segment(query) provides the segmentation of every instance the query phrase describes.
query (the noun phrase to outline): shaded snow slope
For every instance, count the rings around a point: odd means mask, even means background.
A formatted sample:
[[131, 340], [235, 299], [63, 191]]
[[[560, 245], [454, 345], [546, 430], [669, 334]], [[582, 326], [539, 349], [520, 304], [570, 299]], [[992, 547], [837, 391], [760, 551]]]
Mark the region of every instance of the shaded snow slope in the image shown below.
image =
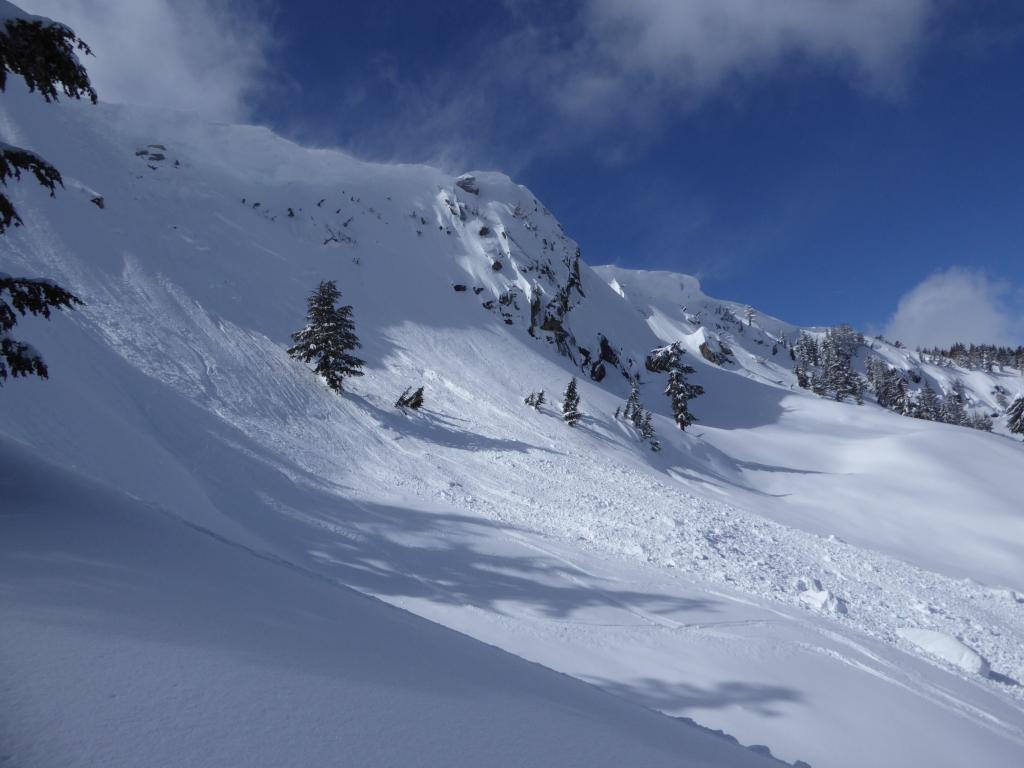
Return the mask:
[[[212, 585], [208, 605], [237, 610], [245, 626], [272, 625], [266, 646], [250, 647], [198, 606], [187, 618], [222, 635], [232, 682], [304, 687], [281, 669], [310, 642], [312, 660], [330, 657], [321, 644], [365, 604], [338, 586], [354, 588], [649, 707], [725, 730], [747, 744], [768, 744], [777, 757], [820, 765], [1016, 766], [1024, 752], [1024, 603], [1018, 595], [1024, 530], [1005, 479], [1020, 471], [1021, 446], [1006, 438], [894, 416], [875, 407], [830, 403], [789, 387], [790, 368], [759, 351], [770, 334], [798, 330], [759, 316], [743, 333], [685, 317], [679, 299], [657, 291], [679, 280], [709, 317], [716, 311], [692, 278], [591, 270], [543, 204], [504, 176], [477, 172], [471, 185], [429, 167], [367, 165], [339, 153], [301, 149], [261, 129], [207, 124], [187, 115], [122, 107], [36, 104], [11, 93], [0, 118], [3, 137], [37, 149], [64, 172], [66, 188], [53, 201], [25, 183], [11, 187], [27, 225], [0, 240], [4, 271], [53, 276], [87, 301], [81, 311], [17, 328], [47, 356], [50, 382], [13, 382], [0, 393], [0, 430], [8, 441], [3, 482], [52, 476], [68, 493], [47, 495], [46, 482], [25, 483], [3, 523], [24, 552], [71, 552], [61, 560], [76, 584], [46, 583], [27, 557], [6, 568], [36, 585], [4, 594], [24, 614], [21, 594], [49, 596], [48, 623], [26, 618], [9, 643], [31, 671], [59, 658], [87, 704], [104, 689], [90, 675], [91, 657], [68, 658], [57, 645], [85, 631], [73, 604], [94, 598], [83, 575], [96, 542], [66, 543], [58, 525], [22, 520], [19, 509], [63, 520], [86, 486], [132, 498], [119, 516], [96, 513], [101, 559], [154, 570], [139, 592], [170, 584], [168, 602], [147, 602], [148, 631], [159, 636], [201, 585]], [[285, 354], [291, 332], [302, 326], [307, 293], [322, 279], [334, 279], [353, 308], [368, 373], [339, 398]], [[670, 424], [662, 377], [643, 370], [649, 349], [678, 339], [709, 393], [692, 405], [702, 422], [685, 435]], [[664, 450], [654, 455], [613, 412], [629, 391], [625, 373], [638, 372]], [[147, 660], [218, 667], [203, 645], [181, 642], [159, 651], [134, 650], [109, 662], [109, 672], [130, 680]], [[939, 632], [986, 661], [972, 668], [911, 640], [907, 630]], [[131, 626], [132, 578], [103, 582], [110, 626]], [[557, 417], [558, 396], [572, 374], [579, 376], [584, 420], [572, 430]], [[342, 702], [322, 692], [290, 700], [298, 721], [308, 700], [313, 723]], [[405, 416], [392, 407], [402, 389], [423, 384], [425, 411]], [[62, 717], [62, 739], [89, 739], [84, 704]], [[706, 364], [698, 349], [707, 340], [731, 343], [735, 364]], [[523, 396], [544, 387], [552, 403], [538, 413], [524, 407]], [[122, 527], [138, 545], [129, 553], [116, 548]], [[278, 633], [292, 622], [303, 628], [301, 642]], [[163, 680], [149, 676], [139, 693], [160, 691]], [[221, 711], [213, 694], [196, 711]], [[34, 457], [75, 473], [62, 476]]]
[[2, 754], [6, 764], [17, 766], [328, 766], [513, 766], [553, 764], [569, 766], [766, 766], [779, 764], [715, 735], [652, 712], [340, 587], [298, 565], [260, 555], [147, 504], [30, 457], [23, 447], [3, 442], [0, 451], [5, 471], [15, 473], [21, 483], [6, 489], [0, 545], [4, 621], [0, 627], [0, 669], [3, 673]]

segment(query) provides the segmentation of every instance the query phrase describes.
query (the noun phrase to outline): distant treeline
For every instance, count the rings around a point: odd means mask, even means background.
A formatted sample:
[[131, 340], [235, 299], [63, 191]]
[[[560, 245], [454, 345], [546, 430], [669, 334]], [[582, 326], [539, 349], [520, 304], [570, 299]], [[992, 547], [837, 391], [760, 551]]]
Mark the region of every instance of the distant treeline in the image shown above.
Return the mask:
[[997, 366], [1014, 368], [1024, 373], [1024, 346], [1012, 347], [956, 343], [947, 348], [918, 349], [923, 359], [937, 365], [954, 364], [964, 368], [991, 371]]

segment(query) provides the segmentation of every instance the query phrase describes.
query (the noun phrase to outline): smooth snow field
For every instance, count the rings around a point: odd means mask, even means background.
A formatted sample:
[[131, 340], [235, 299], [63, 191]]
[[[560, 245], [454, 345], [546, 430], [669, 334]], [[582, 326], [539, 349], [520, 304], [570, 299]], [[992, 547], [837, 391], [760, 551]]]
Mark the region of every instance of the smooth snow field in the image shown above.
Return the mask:
[[[769, 766], [802, 761], [816, 768], [899, 766], [1015, 768], [1024, 764], [1024, 448], [1019, 438], [902, 417], [875, 405], [831, 402], [796, 387], [790, 357], [771, 348], [801, 329], [758, 313], [741, 328], [722, 318], [744, 307], [706, 297], [691, 276], [587, 266], [551, 210], [501, 173], [474, 173], [473, 185], [432, 167], [366, 164], [339, 152], [301, 148], [259, 128], [204, 123], [194, 116], [144, 108], [43, 103], [12, 83], [0, 107], [0, 139], [36, 150], [63, 171], [64, 187], [53, 200], [27, 179], [7, 187], [26, 224], [0, 237], [0, 270], [52, 278], [79, 294], [86, 306], [46, 321], [24, 318], [14, 334], [38, 346], [50, 367], [50, 380], [8, 380], [0, 393], [0, 764], [15, 766]], [[286, 352], [311, 289], [335, 279], [354, 315], [367, 370], [340, 397]], [[1020, 372], [938, 369], [881, 340], [869, 340], [873, 352], [943, 388], [958, 377], [978, 411], [996, 410], [995, 391], [1024, 392]], [[699, 423], [682, 433], [671, 422], [664, 375], [644, 368], [650, 349], [681, 342], [706, 394], [691, 403]], [[624, 372], [637, 374], [663, 450], [655, 453], [615, 411], [630, 392]], [[561, 392], [575, 375], [585, 416], [574, 429], [560, 419]], [[407, 413], [393, 407], [404, 388], [425, 387], [425, 409]], [[700, 355], [704, 342], [730, 348], [732, 362], [717, 366]], [[609, 350], [600, 382], [584, 360]], [[549, 403], [535, 412], [522, 399], [543, 387]]]

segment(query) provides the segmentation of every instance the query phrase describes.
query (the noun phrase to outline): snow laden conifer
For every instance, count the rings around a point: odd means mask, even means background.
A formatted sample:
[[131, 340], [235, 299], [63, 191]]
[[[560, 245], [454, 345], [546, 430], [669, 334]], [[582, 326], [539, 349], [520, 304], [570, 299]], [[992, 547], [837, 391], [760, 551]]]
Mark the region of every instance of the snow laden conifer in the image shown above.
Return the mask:
[[1011, 433], [1024, 435], [1024, 396], [1018, 396], [1011, 404], [1007, 411], [1007, 427]]
[[638, 421], [642, 415], [643, 409], [640, 401], [639, 392], [639, 386], [637, 380], [633, 379], [631, 382], [631, 390], [622, 413], [623, 417], [628, 420], [639, 426]]
[[582, 415], [579, 409], [580, 399], [577, 388], [577, 382], [574, 376], [569, 383], [563, 395], [563, 402], [562, 406], [563, 418], [566, 423], [571, 426], [575, 426]]
[[940, 420], [946, 423], [961, 426], [970, 426], [970, 419], [966, 411], [966, 394], [963, 382], [957, 379], [953, 383], [951, 392], [942, 400], [940, 407]]
[[682, 356], [686, 351], [679, 349], [669, 373], [665, 394], [669, 397], [674, 420], [681, 431], [696, 421], [696, 417], [689, 411], [689, 401], [704, 394], [704, 388], [688, 381], [686, 377], [696, 372], [694, 368], [682, 362]]
[[920, 419], [934, 421], [939, 421], [941, 414], [941, 403], [939, 397], [931, 386], [929, 382], [925, 381], [924, 385], [918, 394], [914, 403], [913, 416]]
[[[31, 92], [38, 92], [46, 102], [56, 101], [60, 91], [69, 98], [78, 99], [84, 96], [94, 103], [97, 97], [85, 70], [75, 52], [92, 53], [70, 28], [52, 20], [27, 14], [10, 3], [3, 3], [0, 10], [0, 91], [6, 91], [8, 73], [21, 76]], [[42, 378], [48, 378], [48, 369], [40, 353], [31, 346], [9, 336], [20, 316], [31, 315], [48, 319], [53, 309], [68, 309], [83, 303], [69, 291], [47, 279], [15, 277], [0, 272], [0, 382], [9, 377], [36, 375]], [[22, 173], [29, 173], [53, 196], [63, 177], [56, 168], [33, 152], [0, 142], [0, 185], [6, 187], [9, 180], [20, 180]], [[22, 219], [8, 197], [0, 191], [0, 235], [10, 227], [22, 225]]]
[[338, 393], [343, 392], [344, 378], [363, 375], [364, 361], [353, 355], [351, 351], [361, 346], [355, 332], [351, 306], [335, 306], [342, 296], [334, 281], [322, 281], [317, 289], [308, 297], [307, 323], [305, 327], [291, 336], [295, 345], [288, 350], [288, 354], [306, 363], [315, 362], [314, 372], [323, 377], [330, 388]]
[[525, 404], [531, 407], [535, 410], [539, 410], [541, 406], [547, 403], [543, 389], [537, 392], [533, 392], [524, 399]]

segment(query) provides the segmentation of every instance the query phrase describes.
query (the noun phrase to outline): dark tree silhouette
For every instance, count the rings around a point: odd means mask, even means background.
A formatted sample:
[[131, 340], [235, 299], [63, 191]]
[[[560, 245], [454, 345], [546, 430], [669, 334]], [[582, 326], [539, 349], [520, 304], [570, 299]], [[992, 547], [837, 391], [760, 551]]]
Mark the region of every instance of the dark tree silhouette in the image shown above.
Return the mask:
[[[0, 29], [0, 91], [6, 91], [8, 73], [21, 76], [31, 92], [38, 92], [46, 102], [57, 101], [60, 92], [70, 98], [79, 99], [85, 97], [95, 104], [96, 94], [76, 53], [92, 54], [87, 45], [69, 28], [51, 20], [26, 14], [10, 5]], [[31, 346], [9, 336], [20, 316], [31, 315], [49, 318], [53, 309], [69, 309], [82, 303], [74, 294], [46, 279], [14, 277], [0, 272], [0, 383], [8, 377], [36, 375], [42, 378], [48, 378], [48, 369], [40, 353]], [[20, 180], [23, 172], [30, 173], [53, 196], [62, 179], [58, 170], [38, 155], [22, 148], [0, 143], [0, 185], [6, 187], [9, 180]], [[7, 195], [0, 192], [0, 234], [22, 223], [22, 219]]]
[[579, 411], [580, 399], [578, 392], [576, 379], [572, 378], [564, 392], [562, 409], [565, 422], [571, 426], [575, 426], [583, 414]]
[[341, 297], [334, 281], [323, 281], [308, 299], [307, 324], [303, 329], [293, 334], [294, 346], [288, 350], [288, 354], [306, 363], [315, 362], [314, 372], [324, 377], [329, 387], [337, 392], [343, 392], [343, 382], [346, 377], [361, 376], [364, 362], [350, 353], [352, 349], [358, 349], [361, 345], [355, 333], [351, 306], [335, 306]]

